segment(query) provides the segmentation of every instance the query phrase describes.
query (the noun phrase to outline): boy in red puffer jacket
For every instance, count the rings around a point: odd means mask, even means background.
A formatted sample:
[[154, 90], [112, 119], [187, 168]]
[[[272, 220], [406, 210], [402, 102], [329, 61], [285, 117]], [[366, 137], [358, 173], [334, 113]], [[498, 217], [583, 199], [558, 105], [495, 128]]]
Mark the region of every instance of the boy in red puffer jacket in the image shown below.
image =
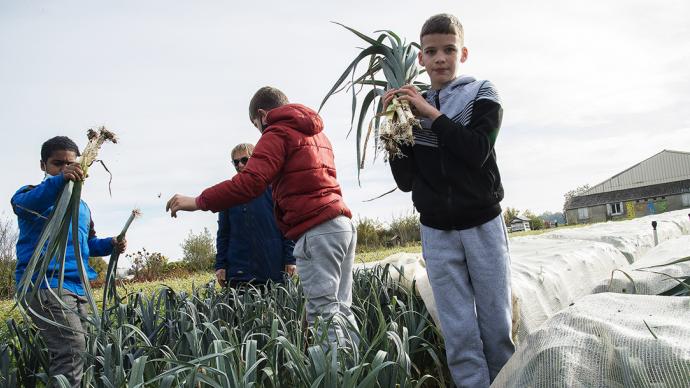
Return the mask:
[[[328, 343], [343, 346], [349, 343], [356, 347], [359, 342], [357, 324], [351, 309], [352, 270], [357, 237], [350, 211], [344, 202], [336, 174], [332, 145], [323, 131], [323, 121], [314, 110], [298, 104], [290, 104], [285, 94], [273, 87], [263, 87], [257, 91], [251, 100], [249, 108], [250, 120], [262, 134], [244, 170], [228, 180], [206, 189], [196, 198], [177, 194], [168, 201], [166, 209], [175, 217], [178, 211], [210, 210], [215, 212], [248, 202], [262, 194], [268, 186], [272, 185], [275, 215], [279, 227], [287, 239], [296, 240], [294, 255], [306, 298], [307, 320], [311, 326], [319, 319], [328, 327]], [[325, 331], [317, 330], [322, 338]]]

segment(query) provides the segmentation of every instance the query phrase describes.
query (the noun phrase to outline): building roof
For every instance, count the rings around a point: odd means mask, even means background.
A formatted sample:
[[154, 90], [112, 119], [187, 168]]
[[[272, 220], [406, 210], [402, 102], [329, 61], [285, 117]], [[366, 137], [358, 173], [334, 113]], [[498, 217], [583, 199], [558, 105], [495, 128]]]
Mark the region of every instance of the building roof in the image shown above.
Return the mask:
[[649, 186], [659, 184], [685, 180], [690, 179], [690, 152], [664, 150], [658, 153], [598, 184], [594, 186], [581, 195], [588, 195]]
[[528, 218], [523, 216], [517, 215], [519, 216], [517, 216], [511, 220], [510, 224], [517, 222], [528, 222], [532, 221]]
[[570, 203], [566, 206], [566, 210], [601, 205], [609, 203], [621, 202], [640, 199], [659, 197], [690, 192], [690, 179], [680, 181], [670, 182], [627, 189], [584, 195], [576, 196], [571, 199]]

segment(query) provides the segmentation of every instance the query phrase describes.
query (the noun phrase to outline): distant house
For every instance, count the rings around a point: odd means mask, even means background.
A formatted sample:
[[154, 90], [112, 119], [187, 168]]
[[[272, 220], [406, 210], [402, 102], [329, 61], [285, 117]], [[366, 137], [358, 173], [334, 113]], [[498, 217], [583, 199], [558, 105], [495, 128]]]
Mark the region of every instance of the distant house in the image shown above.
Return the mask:
[[116, 278], [126, 278], [130, 269], [129, 267], [117, 267], [116, 270]]
[[510, 231], [513, 232], [523, 231], [527, 231], [531, 230], [530, 225], [530, 221], [529, 219], [522, 216], [517, 216], [517, 217], [513, 219], [510, 223]]
[[635, 165], [597, 185], [580, 195], [573, 197], [566, 207], [566, 217], [568, 224], [588, 223], [622, 219], [628, 219], [690, 207], [690, 153], [677, 151], [665, 150]]

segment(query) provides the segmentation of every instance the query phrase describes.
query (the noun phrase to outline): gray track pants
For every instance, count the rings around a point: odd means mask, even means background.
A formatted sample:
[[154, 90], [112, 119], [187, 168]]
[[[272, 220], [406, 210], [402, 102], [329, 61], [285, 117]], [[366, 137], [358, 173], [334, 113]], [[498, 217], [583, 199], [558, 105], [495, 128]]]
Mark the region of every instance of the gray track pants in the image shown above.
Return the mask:
[[503, 366], [515, 351], [511, 336], [512, 319], [510, 276], [510, 261], [506, 229], [503, 219], [500, 215], [491, 221], [471, 229], [443, 231], [421, 225], [423, 253], [438, 312], [445, 343], [448, 363], [455, 384], [459, 387], [488, 387]]
[[317, 333], [323, 336], [322, 325], [335, 318], [331, 323], [328, 332], [329, 342], [333, 344], [338, 343], [341, 347], [352, 341], [356, 347], [359, 341], [357, 323], [351, 310], [352, 296], [353, 267], [357, 236], [356, 229], [350, 218], [344, 216], [340, 216], [323, 223], [309, 230], [296, 241], [294, 252], [298, 271], [307, 301], [306, 307], [307, 319], [311, 327], [321, 317]]
[[[32, 320], [37, 327], [42, 338], [46, 344], [50, 355], [50, 367], [48, 372], [51, 377], [61, 374], [65, 376], [73, 387], [79, 387], [83, 372], [84, 361], [82, 357], [86, 348], [85, 329], [79, 316], [74, 312], [65, 309], [53, 295], [47, 290], [43, 289], [38, 291], [37, 298], [33, 299], [30, 304], [31, 308], [42, 316], [66, 326], [73, 328], [75, 331], [59, 328], [31, 314]], [[71, 309], [83, 315], [87, 315], [86, 299], [64, 290], [61, 300]], [[53, 290], [57, 295], [57, 290]]]

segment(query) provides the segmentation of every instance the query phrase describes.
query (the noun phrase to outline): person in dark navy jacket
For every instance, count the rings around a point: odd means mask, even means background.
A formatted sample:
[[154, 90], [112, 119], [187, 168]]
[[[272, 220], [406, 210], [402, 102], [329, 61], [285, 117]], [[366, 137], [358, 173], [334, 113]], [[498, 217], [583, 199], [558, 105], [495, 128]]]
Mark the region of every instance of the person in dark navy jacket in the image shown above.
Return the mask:
[[[275, 220], [271, 187], [268, 187], [261, 195], [248, 203], [220, 211], [218, 218], [217, 251], [215, 269], [218, 282], [224, 286], [236, 287], [245, 283], [264, 284], [270, 281], [283, 282], [285, 274], [292, 275], [295, 271], [295, 259], [293, 255], [294, 242], [285, 238], [279, 230]], [[243, 143], [236, 146], [231, 153], [232, 161], [238, 174], [244, 169], [254, 149], [252, 144]]]

